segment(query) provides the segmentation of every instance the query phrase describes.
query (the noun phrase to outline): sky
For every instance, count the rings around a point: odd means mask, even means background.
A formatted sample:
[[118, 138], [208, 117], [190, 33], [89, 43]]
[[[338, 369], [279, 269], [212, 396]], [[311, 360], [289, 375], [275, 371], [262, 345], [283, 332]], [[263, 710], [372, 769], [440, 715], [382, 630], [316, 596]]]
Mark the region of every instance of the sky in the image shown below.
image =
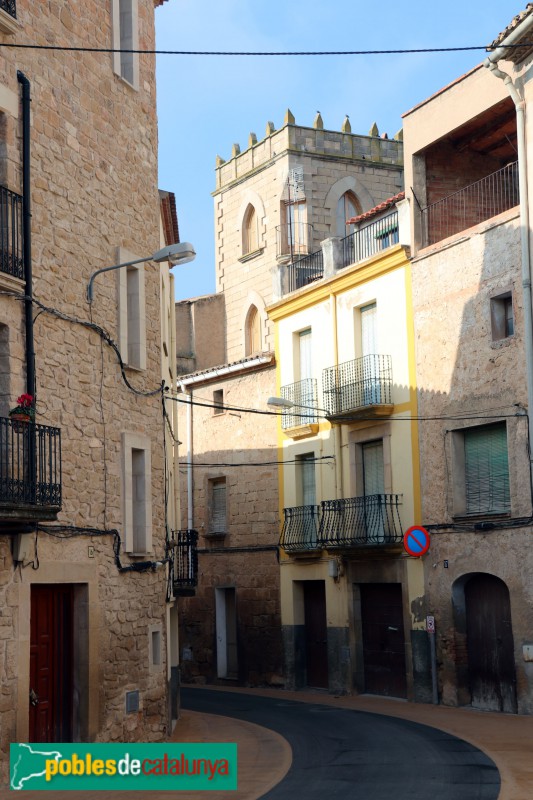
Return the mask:
[[[268, 120], [280, 129], [288, 107], [299, 125], [311, 127], [317, 111], [321, 113], [326, 130], [339, 130], [347, 113], [354, 133], [367, 135], [374, 122], [392, 138], [402, 127], [402, 114], [481, 62], [485, 56], [483, 50], [453, 53], [289, 57], [193, 56], [157, 55], [157, 82], [159, 133], [159, 188], [175, 192], [181, 240], [193, 242], [197, 255], [194, 262], [174, 269], [177, 301], [215, 292], [213, 193], [215, 186], [215, 156], [230, 160], [233, 142], [246, 149], [250, 132], [263, 139]], [[165, 50], [240, 51], [369, 50], [483, 46], [490, 43], [527, 4], [525, 0], [450, 0], [439, 4], [422, 0], [334, 3], [318, 0], [296, 3], [280, 0], [256, 3], [250, 0], [169, 0], [156, 10], [156, 48]]]

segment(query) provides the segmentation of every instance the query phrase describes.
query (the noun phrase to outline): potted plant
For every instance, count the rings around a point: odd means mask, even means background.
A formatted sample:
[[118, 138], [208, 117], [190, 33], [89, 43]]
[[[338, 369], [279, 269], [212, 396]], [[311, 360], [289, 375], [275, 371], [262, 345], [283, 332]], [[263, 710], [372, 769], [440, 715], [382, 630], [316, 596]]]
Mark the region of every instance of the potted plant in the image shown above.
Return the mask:
[[[17, 398], [17, 406], [9, 411], [9, 418], [15, 423], [24, 423], [26, 424], [35, 421], [35, 400], [33, 396], [29, 394], [23, 394]], [[18, 428], [18, 424], [13, 424], [14, 429]]]

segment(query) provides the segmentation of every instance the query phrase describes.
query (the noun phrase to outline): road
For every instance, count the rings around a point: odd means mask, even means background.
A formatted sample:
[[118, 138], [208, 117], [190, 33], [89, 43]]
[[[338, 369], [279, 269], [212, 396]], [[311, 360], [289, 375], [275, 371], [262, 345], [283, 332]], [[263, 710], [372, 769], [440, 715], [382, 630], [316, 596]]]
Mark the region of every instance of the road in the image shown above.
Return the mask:
[[317, 703], [303, 703], [286, 700], [255, 695], [184, 687], [181, 691], [182, 708], [194, 711], [239, 718], [271, 729], [282, 735], [290, 744], [293, 754], [292, 766], [284, 779], [273, 789], [263, 796], [263, 800], [374, 800], [497, 800], [500, 787], [500, 778], [497, 768], [487, 756], [465, 741], [433, 728], [401, 719], [347, 709], [339, 709]]

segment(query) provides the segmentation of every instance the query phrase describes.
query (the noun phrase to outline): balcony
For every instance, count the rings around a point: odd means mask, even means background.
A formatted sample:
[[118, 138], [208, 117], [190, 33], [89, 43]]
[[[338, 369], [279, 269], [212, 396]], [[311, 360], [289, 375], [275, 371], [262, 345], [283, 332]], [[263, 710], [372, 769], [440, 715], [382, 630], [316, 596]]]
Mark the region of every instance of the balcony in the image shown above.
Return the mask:
[[322, 279], [324, 271], [323, 260], [323, 252], [320, 250], [295, 261], [288, 266], [288, 291], [292, 292], [302, 288], [318, 280]]
[[32, 423], [23, 423], [0, 416], [0, 526], [14, 532], [21, 523], [55, 520], [61, 508], [61, 435], [59, 429]]
[[319, 530], [319, 541], [322, 547], [329, 549], [368, 546], [383, 546], [402, 543], [403, 534], [398, 507], [401, 496], [394, 494], [377, 494], [374, 495], [322, 502], [321, 507], [322, 512]]
[[0, 185], [0, 272], [24, 280], [22, 222], [22, 197]]
[[311, 224], [296, 221], [292, 226], [286, 223], [276, 226], [276, 256], [277, 260], [282, 262], [293, 261], [301, 256], [309, 254], [312, 245], [313, 235], [313, 228]]
[[337, 500], [323, 501], [319, 506], [311, 505], [284, 509], [284, 522], [279, 545], [287, 552], [294, 553], [322, 550], [349, 549], [356, 547], [383, 547], [400, 544], [404, 536], [399, 513], [401, 495], [393, 494], [377, 494], [373, 495]]
[[315, 505], [310, 505], [284, 509], [284, 522], [280, 542], [281, 546], [288, 552], [298, 552], [315, 551], [321, 549], [318, 540], [318, 534], [320, 514], [320, 507]]
[[193, 596], [198, 582], [198, 550], [197, 546], [198, 534], [196, 530], [184, 529], [172, 532], [169, 544], [172, 588], [174, 596]]
[[342, 266], [346, 267], [369, 258], [398, 243], [399, 239], [398, 211], [395, 211], [359, 229], [342, 240], [343, 253], [342, 258]]
[[364, 415], [374, 417], [391, 415], [393, 409], [392, 394], [392, 358], [387, 355], [367, 355], [360, 358], [343, 363], [335, 367], [326, 368], [323, 372], [323, 395], [327, 419], [341, 420], [347, 416], [351, 418]]
[[519, 205], [518, 162], [513, 162], [501, 169], [429, 205], [422, 210], [422, 247], [429, 246], [476, 225]]
[[16, 19], [16, 0], [0, 0], [0, 11], [4, 11], [10, 16]]
[[294, 438], [315, 434], [318, 430], [317, 380], [313, 378], [308, 378], [298, 382], [281, 387], [280, 393], [281, 397], [292, 402], [296, 408], [287, 411], [283, 411], [281, 421], [283, 431]]

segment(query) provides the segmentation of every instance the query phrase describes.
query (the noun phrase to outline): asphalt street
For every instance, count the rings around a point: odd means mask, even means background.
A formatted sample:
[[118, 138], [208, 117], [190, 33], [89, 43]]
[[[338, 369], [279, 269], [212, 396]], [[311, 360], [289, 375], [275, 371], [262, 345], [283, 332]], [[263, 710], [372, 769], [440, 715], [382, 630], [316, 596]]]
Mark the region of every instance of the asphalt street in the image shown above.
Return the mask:
[[401, 719], [347, 709], [339, 709], [317, 703], [303, 703], [248, 694], [223, 692], [184, 687], [181, 692], [182, 707], [193, 711], [239, 718], [274, 730], [285, 738], [292, 748], [293, 758], [291, 768], [283, 780], [263, 796], [263, 800], [332, 800], [336, 798], [350, 800], [426, 800], [496, 800], [500, 787], [500, 777], [495, 764], [483, 753], [467, 742], [436, 729]]

